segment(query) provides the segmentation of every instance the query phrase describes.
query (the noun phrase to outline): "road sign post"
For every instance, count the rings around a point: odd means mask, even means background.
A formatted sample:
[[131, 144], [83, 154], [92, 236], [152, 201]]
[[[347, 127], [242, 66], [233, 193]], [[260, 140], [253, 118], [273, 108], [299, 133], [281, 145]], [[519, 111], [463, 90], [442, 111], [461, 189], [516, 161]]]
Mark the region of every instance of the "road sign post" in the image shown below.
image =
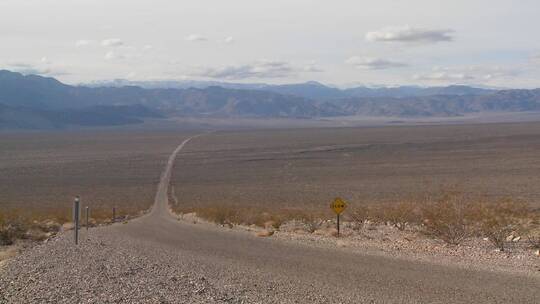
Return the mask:
[[337, 214], [337, 235], [339, 238], [340, 234], [340, 216], [341, 215]]
[[112, 223], [115, 223], [116, 219], [116, 209], [117, 208], [113, 207], [112, 212]]
[[340, 232], [340, 215], [344, 210], [347, 206], [346, 202], [342, 199], [338, 197], [334, 199], [330, 206], [332, 210], [336, 213], [337, 217], [336, 225], [337, 231], [337, 235], [339, 238]]
[[79, 234], [79, 228], [80, 208], [80, 197], [78, 196], [76, 196], [74, 201], [73, 212], [74, 232], [74, 240], [76, 245], [78, 244]]

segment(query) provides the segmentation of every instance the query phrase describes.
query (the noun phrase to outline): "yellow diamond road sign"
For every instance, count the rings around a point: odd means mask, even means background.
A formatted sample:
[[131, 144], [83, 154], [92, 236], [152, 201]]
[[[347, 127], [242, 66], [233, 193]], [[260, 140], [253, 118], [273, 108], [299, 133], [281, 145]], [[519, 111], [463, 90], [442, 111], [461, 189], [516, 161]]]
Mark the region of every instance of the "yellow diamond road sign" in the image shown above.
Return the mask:
[[346, 202], [342, 199], [338, 197], [339, 198], [335, 198], [333, 202], [332, 202], [330, 206], [337, 215], [341, 214], [347, 206]]

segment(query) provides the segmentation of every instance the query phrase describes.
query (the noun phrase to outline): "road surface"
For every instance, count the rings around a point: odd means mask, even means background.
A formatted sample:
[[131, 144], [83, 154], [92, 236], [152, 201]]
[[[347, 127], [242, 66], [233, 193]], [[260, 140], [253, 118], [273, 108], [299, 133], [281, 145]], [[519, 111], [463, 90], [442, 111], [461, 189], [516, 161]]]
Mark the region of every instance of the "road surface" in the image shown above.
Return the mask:
[[149, 215], [130, 225], [121, 227], [124, 232], [131, 237], [146, 239], [179, 251], [189, 251], [204, 264], [214, 266], [217, 272], [224, 272], [230, 267], [241, 272], [247, 282], [256, 282], [260, 277], [258, 273], [291, 283], [291, 286], [282, 294], [286, 298], [291, 289], [302, 290], [297, 294], [306, 294], [313, 293], [325, 295], [330, 301], [334, 295], [337, 303], [342, 298], [354, 302], [368, 300], [396, 302], [453, 303], [509, 303], [540, 303], [540, 280], [496, 273], [463, 270], [458, 268], [444, 267], [415, 262], [409, 262], [376, 256], [369, 256], [291, 244], [268, 239], [257, 238], [251, 235], [215, 230], [179, 222], [169, 214], [167, 192], [174, 160], [184, 145], [188, 143], [189, 139], [182, 143], [171, 156], [163, 173], [161, 182], [157, 191], [155, 205]]
[[[198, 302], [255, 303], [540, 303], [540, 276], [532, 277], [503, 273], [472, 270], [356, 253], [338, 249], [322, 248], [267, 238], [257, 238], [252, 234], [179, 221], [168, 212], [167, 191], [175, 158], [181, 156], [182, 149], [192, 138], [184, 141], [172, 154], [162, 175], [155, 198], [155, 204], [149, 214], [125, 224], [97, 229], [93, 237], [105, 238], [103, 248], [112, 247], [109, 254], [113, 255], [129, 246], [133, 247], [119, 259], [133, 259], [146, 265], [145, 271], [133, 275], [136, 279], [127, 278], [129, 283], [122, 283], [121, 278], [111, 279], [110, 275], [96, 280], [130, 287], [135, 294], [140, 293], [139, 301], [129, 297], [129, 292], [113, 301], [131, 303], [194, 303]], [[184, 273], [201, 278], [209, 285], [190, 293], [181, 293], [170, 286], [172, 278], [158, 283], [159, 275], [153, 281], [144, 277], [165, 266], [167, 273]], [[155, 301], [149, 300], [151, 295], [170, 289], [172, 293]], [[99, 263], [108, 263], [106, 259], [97, 259], [85, 267], [92, 269]], [[198, 293], [208, 293], [208, 298], [196, 298]], [[146, 291], [145, 287], [138, 284], [153, 286]], [[73, 288], [83, 288], [79, 285], [69, 285]], [[88, 294], [80, 290], [77, 295]], [[102, 291], [104, 296], [109, 291]], [[129, 266], [131, 262], [123, 262]], [[47, 266], [53, 269], [57, 266]]]

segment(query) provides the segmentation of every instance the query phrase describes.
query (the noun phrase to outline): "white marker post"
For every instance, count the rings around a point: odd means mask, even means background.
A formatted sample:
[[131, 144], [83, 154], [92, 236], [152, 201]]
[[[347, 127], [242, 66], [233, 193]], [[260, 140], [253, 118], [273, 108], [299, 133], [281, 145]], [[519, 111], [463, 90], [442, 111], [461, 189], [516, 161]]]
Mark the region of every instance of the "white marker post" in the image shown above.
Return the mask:
[[78, 244], [79, 234], [79, 228], [80, 208], [80, 197], [78, 196], [76, 196], [74, 202], [73, 212], [74, 230], [74, 238], [76, 246]]
[[89, 208], [87, 205], [85, 209], [86, 221], [86, 229], [88, 233], [89, 223]]

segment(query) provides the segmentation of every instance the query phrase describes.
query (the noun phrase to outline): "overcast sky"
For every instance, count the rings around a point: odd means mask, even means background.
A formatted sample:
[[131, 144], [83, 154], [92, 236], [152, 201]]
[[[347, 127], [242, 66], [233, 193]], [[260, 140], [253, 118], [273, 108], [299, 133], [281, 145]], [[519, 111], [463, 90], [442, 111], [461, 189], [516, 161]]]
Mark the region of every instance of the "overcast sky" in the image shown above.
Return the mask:
[[393, 0], [362, 1], [358, 0], [169, 0], [0, 0], [0, 68], [55, 77], [67, 83], [75, 83], [120, 78], [135, 80], [186, 79], [244, 82], [288, 83], [312, 80], [343, 86], [360, 85], [393, 85], [408, 84], [429, 85], [468, 84], [502, 87], [540, 87], [540, 1], [536, 0]]

